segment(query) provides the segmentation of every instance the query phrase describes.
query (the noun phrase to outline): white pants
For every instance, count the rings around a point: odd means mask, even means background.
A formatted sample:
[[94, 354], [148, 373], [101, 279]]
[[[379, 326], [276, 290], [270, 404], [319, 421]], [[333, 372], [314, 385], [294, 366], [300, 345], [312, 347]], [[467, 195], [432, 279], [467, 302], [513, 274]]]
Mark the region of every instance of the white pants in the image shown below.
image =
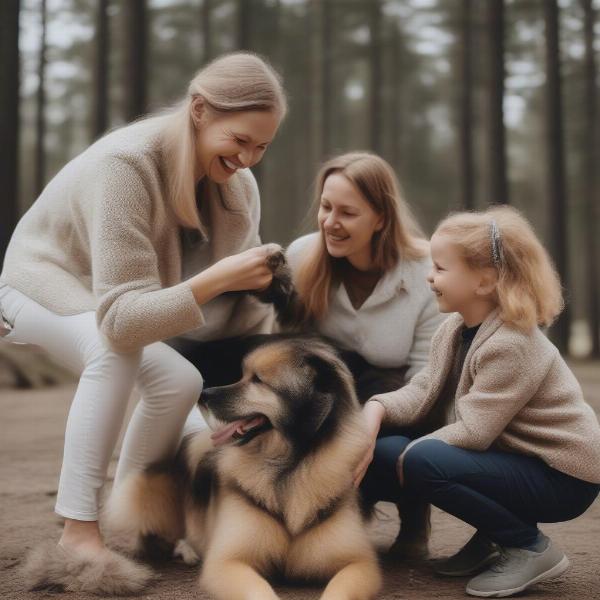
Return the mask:
[[12, 342], [34, 344], [46, 350], [53, 359], [81, 377], [69, 413], [66, 428], [63, 461], [55, 510], [64, 517], [87, 521], [97, 520], [99, 494], [104, 483], [109, 462], [121, 429], [131, 391], [136, 385], [141, 395], [125, 434], [115, 480], [117, 484], [127, 473], [174, 454], [181, 438], [185, 423], [185, 434], [204, 429], [206, 425], [198, 409], [193, 409], [202, 389], [202, 377], [195, 367], [165, 343], [154, 343], [135, 353], [123, 354], [110, 350], [103, 342], [98, 331], [94, 311], [70, 316], [56, 315], [7, 285], [0, 283], [0, 305], [7, 321], [14, 329], [3, 339]]

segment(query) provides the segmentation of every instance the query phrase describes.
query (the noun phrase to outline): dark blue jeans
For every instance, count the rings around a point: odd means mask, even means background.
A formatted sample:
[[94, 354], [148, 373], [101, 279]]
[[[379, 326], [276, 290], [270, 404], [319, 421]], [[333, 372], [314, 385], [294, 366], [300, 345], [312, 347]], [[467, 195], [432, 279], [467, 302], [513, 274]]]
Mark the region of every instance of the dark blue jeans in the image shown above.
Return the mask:
[[582, 514], [592, 503], [600, 491], [600, 484], [590, 483], [565, 474], [550, 467], [540, 459], [519, 454], [489, 450], [482, 452], [461, 449], [437, 440], [425, 440], [410, 448], [404, 457], [403, 464], [404, 487], [400, 486], [396, 470], [397, 459], [411, 441], [408, 437], [397, 435], [379, 438], [373, 460], [361, 485], [362, 494], [367, 502], [388, 501], [398, 504], [430, 503], [471, 525], [503, 547], [528, 547], [537, 539], [539, 522], [558, 522], [570, 520]]

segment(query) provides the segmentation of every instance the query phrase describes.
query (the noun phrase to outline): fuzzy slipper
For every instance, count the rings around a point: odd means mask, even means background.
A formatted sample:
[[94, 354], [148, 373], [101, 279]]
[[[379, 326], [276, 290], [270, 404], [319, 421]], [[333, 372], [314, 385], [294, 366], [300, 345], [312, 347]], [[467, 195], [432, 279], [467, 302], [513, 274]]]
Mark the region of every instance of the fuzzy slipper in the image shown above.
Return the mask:
[[152, 570], [112, 551], [107, 551], [100, 559], [78, 556], [53, 543], [46, 543], [40, 545], [30, 552], [25, 561], [23, 572], [28, 588], [32, 590], [48, 589], [75, 592], [83, 592], [101, 595], [125, 595], [139, 593], [154, 576]]

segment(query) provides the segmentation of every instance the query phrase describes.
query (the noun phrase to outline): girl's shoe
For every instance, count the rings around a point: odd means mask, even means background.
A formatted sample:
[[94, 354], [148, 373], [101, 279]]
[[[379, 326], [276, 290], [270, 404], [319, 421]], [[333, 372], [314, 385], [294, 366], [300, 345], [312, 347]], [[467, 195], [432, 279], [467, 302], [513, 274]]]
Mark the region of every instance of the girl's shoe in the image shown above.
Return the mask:
[[435, 573], [444, 576], [459, 577], [473, 575], [479, 572], [486, 567], [498, 560], [500, 556], [500, 547], [489, 539], [482, 533], [477, 531], [465, 545], [454, 555], [446, 559], [436, 562], [433, 567]]
[[517, 548], [502, 548], [501, 556], [490, 568], [469, 581], [466, 588], [467, 594], [480, 597], [508, 597], [523, 591], [530, 586], [538, 582], [559, 577], [569, 566], [569, 560], [561, 550], [550, 542], [544, 551], [538, 552]]

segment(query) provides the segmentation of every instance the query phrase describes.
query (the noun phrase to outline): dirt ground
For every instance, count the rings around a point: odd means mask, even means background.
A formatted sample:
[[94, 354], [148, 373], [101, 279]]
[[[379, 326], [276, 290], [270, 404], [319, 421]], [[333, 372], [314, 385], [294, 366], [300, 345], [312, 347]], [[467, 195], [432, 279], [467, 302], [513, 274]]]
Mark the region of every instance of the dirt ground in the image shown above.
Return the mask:
[[[26, 552], [40, 541], [58, 539], [61, 523], [53, 512], [62, 451], [62, 439], [68, 407], [73, 393], [73, 385], [37, 391], [0, 391], [0, 598], [14, 600], [94, 598], [86, 595], [26, 591], [20, 573], [20, 565]], [[544, 526], [543, 530], [561, 545], [571, 560], [573, 566], [560, 579], [535, 586], [524, 595], [530, 599], [562, 598], [572, 600], [600, 599], [600, 499], [582, 517], [571, 522]], [[404, 599], [424, 600], [464, 598], [465, 579], [443, 579], [435, 577], [427, 564], [412, 565], [385, 558], [385, 550], [397, 532], [398, 522], [393, 505], [381, 503], [379, 516], [372, 525], [373, 538], [380, 549], [386, 584], [380, 596], [381, 600]], [[160, 571], [158, 580], [140, 598], [168, 600], [209, 599], [196, 587], [197, 568], [174, 563]], [[433, 516], [432, 557], [440, 557], [453, 552], [470, 537], [472, 529], [453, 518], [436, 510]], [[583, 386], [588, 400], [600, 415], [600, 363], [576, 363], [573, 367]], [[305, 600], [319, 598], [319, 588], [277, 588], [282, 600]], [[115, 464], [113, 460], [110, 473], [114, 472]]]

